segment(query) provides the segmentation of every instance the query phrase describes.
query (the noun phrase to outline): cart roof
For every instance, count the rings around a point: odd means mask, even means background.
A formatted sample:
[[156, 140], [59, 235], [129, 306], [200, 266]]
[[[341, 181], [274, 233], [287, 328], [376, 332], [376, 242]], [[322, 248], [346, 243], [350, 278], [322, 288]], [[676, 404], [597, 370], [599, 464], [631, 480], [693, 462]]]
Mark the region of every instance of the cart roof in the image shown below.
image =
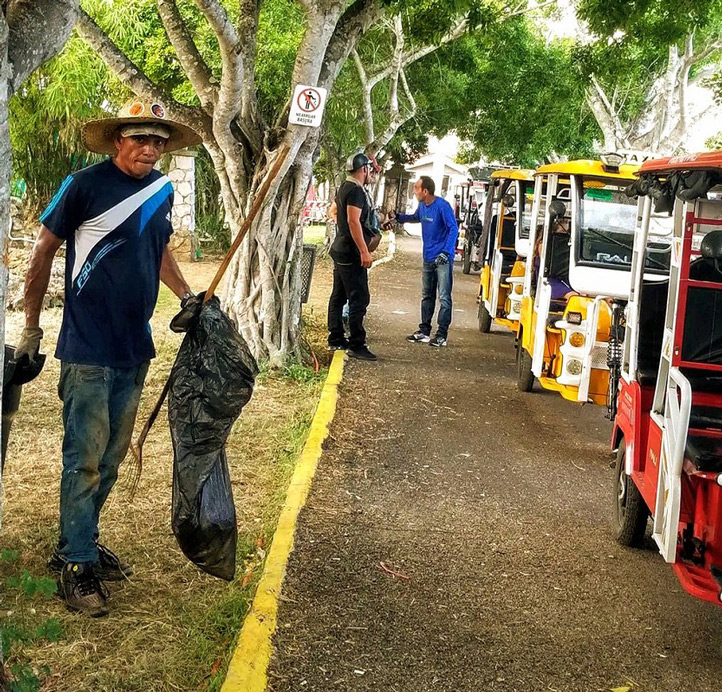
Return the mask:
[[701, 153], [687, 154], [650, 160], [644, 162], [638, 172], [640, 174], [656, 173], [661, 174], [670, 173], [675, 171], [704, 170], [722, 170], [722, 151], [714, 151]]
[[574, 160], [574, 161], [546, 164], [539, 167], [536, 171], [537, 175], [543, 174], [572, 175], [580, 175], [598, 178], [606, 178], [612, 180], [634, 180], [634, 174], [638, 171], [639, 166], [635, 164], [621, 164], [618, 174], [605, 170], [603, 163], [597, 160]]
[[494, 171], [491, 175], [491, 179], [508, 179], [526, 181], [532, 181], [533, 179], [534, 171], [527, 169], [505, 169]]

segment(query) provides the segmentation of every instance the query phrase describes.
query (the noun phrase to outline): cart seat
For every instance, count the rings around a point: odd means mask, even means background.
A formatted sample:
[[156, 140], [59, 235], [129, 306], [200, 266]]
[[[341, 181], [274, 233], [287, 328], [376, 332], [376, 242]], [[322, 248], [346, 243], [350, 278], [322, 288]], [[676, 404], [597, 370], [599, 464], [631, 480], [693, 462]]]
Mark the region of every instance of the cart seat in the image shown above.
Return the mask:
[[710, 428], [708, 429], [722, 430], [722, 408], [711, 406], [707, 406], [693, 405], [691, 408], [689, 428], [693, 429]]
[[660, 282], [644, 282], [641, 289], [638, 351], [637, 356], [637, 377], [641, 386], [654, 386], [657, 380], [661, 354], [664, 328], [664, 312], [666, 308], [669, 281]]
[[697, 471], [710, 472], [722, 472], [722, 438], [708, 437], [690, 434], [687, 441], [686, 450], [685, 455], [692, 463]]
[[638, 366], [637, 379], [641, 387], [655, 387], [658, 376], [658, 368], [645, 368], [645, 370]]
[[683, 375], [689, 380], [691, 388], [693, 392], [722, 393], [722, 374], [714, 371], [707, 371], [683, 367], [679, 369]]
[[502, 256], [501, 279], [503, 281], [508, 278], [512, 271], [516, 261], [516, 252], [512, 250], [500, 249]]

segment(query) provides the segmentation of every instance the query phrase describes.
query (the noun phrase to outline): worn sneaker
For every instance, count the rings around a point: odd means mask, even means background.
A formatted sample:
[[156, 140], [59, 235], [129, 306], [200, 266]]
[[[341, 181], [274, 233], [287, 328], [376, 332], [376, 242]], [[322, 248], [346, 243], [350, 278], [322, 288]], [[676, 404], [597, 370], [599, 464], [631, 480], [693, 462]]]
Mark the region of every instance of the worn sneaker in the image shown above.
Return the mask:
[[[94, 565], [94, 571], [97, 577], [103, 581], [121, 581], [130, 577], [133, 573], [132, 567], [120, 560], [118, 556], [100, 543], [96, 543], [99, 557], [98, 561]], [[60, 574], [67, 561], [56, 549], [51, 556], [47, 564], [50, 571], [56, 573]]]
[[107, 605], [108, 592], [96, 575], [92, 565], [87, 563], [76, 563], [66, 562], [63, 566], [58, 584], [58, 594], [65, 602], [69, 610], [83, 613], [95, 618], [108, 615], [109, 611]]
[[342, 342], [336, 343], [328, 343], [327, 348], [329, 351], [346, 350], [349, 348], [349, 344], [347, 340], [344, 339]]
[[437, 334], [429, 341], [429, 345], [433, 347], [447, 347], [447, 339]]
[[423, 331], [417, 330], [414, 334], [407, 336], [407, 341], [417, 343], [428, 343], [432, 340], [429, 335], [422, 332]]
[[128, 564], [124, 562], [112, 551], [100, 543], [96, 543], [99, 556], [98, 562], [94, 566], [94, 571], [97, 577], [102, 581], [121, 581], [129, 578], [133, 573], [133, 568]]
[[364, 346], [356, 348], [350, 348], [347, 352], [349, 356], [357, 359], [369, 361], [376, 361], [378, 357], [374, 354], [364, 345]]

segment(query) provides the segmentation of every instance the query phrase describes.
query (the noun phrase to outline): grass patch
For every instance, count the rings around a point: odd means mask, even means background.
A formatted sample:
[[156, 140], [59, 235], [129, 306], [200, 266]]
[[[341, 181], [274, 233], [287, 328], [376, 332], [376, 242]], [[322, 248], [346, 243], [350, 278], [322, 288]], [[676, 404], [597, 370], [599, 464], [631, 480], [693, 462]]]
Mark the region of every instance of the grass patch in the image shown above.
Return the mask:
[[303, 238], [305, 244], [314, 244], [321, 245], [324, 243], [326, 236], [326, 224], [310, 224], [304, 228]]
[[[294, 363], [282, 373], [265, 372], [259, 377], [254, 395], [231, 433], [227, 448], [239, 527], [238, 566], [235, 580], [230, 585], [201, 573], [180, 553], [170, 528], [172, 449], [165, 413], [160, 416], [144, 448], [144, 469], [136, 497], [131, 501], [123, 488], [124, 472], [101, 517], [101, 540], [136, 566], [131, 582], [111, 585], [111, 616], [97, 621], [68, 613], [56, 598], [33, 603], [38, 622], [55, 619], [64, 635], [55, 643], [44, 639], [16, 644], [10, 663], [51, 671], [41, 680], [43, 692], [188, 692], [220, 689], [234, 640], [253, 596], [295, 462], [307, 435], [325, 374]], [[8, 578], [26, 571], [41, 576], [57, 536], [57, 514], [62, 444], [61, 406], [56, 393], [59, 363], [50, 357], [40, 378], [24, 387], [21, 408], [14, 422], [5, 472], [5, 513], [1, 543], [17, 557], [11, 564], [0, 562], [0, 614], [13, 609], [14, 600], [5, 585]], [[150, 367], [138, 421], [143, 421], [155, 401], [172, 365], [181, 337], [168, 331], [168, 322], [178, 309], [178, 300], [163, 288], [152, 324], [158, 355]], [[183, 270], [195, 290], [206, 287], [217, 266], [211, 263], [183, 264]], [[62, 311], [54, 308], [43, 313], [44, 350], [53, 352]], [[11, 344], [22, 330], [22, 314], [8, 314], [8, 340]], [[313, 309], [309, 318], [317, 325]], [[323, 270], [317, 278], [325, 282]]]

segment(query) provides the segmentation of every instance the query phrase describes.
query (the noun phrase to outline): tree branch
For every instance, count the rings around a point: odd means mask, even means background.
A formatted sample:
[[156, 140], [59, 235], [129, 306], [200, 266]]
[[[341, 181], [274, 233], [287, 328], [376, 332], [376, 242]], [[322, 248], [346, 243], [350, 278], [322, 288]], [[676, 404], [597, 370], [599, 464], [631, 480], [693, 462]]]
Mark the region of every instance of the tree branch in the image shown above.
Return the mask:
[[158, 10], [170, 42], [174, 49], [181, 65], [199, 98], [204, 109], [208, 114], [212, 114], [217, 98], [217, 89], [212, 85], [213, 77], [211, 71], [200, 54], [189, 32], [174, 0], [156, 0]]
[[694, 36], [691, 34], [687, 36], [685, 43], [685, 52], [683, 65], [683, 69], [688, 73], [691, 68], [695, 65], [706, 60], [716, 51], [722, 49], [722, 37], [702, 45], [696, 53], [693, 47]]
[[230, 128], [232, 123], [241, 110], [244, 73], [244, 68], [240, 48], [239, 37], [223, 5], [217, 0], [194, 0], [199, 9], [206, 19], [217, 37], [219, 45], [222, 63], [222, 77], [214, 114], [214, 130], [217, 138], [226, 136], [220, 130], [226, 130], [230, 135]]
[[6, 17], [9, 29], [8, 50], [9, 59], [13, 67], [13, 72], [9, 81], [9, 95], [12, 95], [35, 69], [59, 52], [69, 37], [78, 16], [79, 8], [79, 0], [35, 0], [31, 2], [17, 2], [9, 4]]
[[627, 148], [631, 148], [629, 141], [623, 131], [621, 124], [617, 115], [612, 109], [611, 105], [602, 87], [594, 75], [592, 75], [590, 81], [591, 83], [587, 90], [586, 94], [587, 102], [592, 111], [598, 124], [604, 135], [605, 141], [604, 143], [605, 149], [613, 150], [620, 144]]
[[[457, 23], [446, 35], [435, 44], [431, 44], [411, 50], [403, 54], [400, 59], [401, 67], [405, 67], [436, 51], [445, 44], [457, 39], [465, 33], [468, 27], [468, 21], [465, 17]], [[396, 68], [393, 62], [390, 65], [373, 76], [369, 78], [369, 83], [372, 89], [377, 84], [392, 75]]]
[[361, 37], [381, 14], [380, 0], [355, 0], [345, 11], [337, 23], [335, 31], [328, 44], [319, 76], [318, 85], [328, 89], [333, 85], [342, 67]]
[[193, 0], [208, 22], [215, 34], [222, 50], [229, 51], [234, 50], [238, 43], [239, 39], [236, 30], [225, 9], [219, 0]]
[[355, 48], [351, 54], [357, 69], [362, 88], [362, 97], [364, 116], [364, 123], [366, 131], [366, 142], [372, 142], [374, 139], [374, 117], [371, 100], [371, 90], [368, 85], [368, 80], [366, 72], [358, 53]]
[[78, 33], [91, 47], [95, 49], [114, 73], [131, 89], [137, 94], [150, 100], [156, 100], [164, 103], [170, 116], [174, 119], [196, 130], [206, 139], [211, 136], [212, 128], [212, 122], [208, 115], [199, 108], [182, 104], [176, 101], [167, 93], [148, 78], [139, 67], [129, 60], [88, 14], [81, 10], [78, 21], [77, 28]]
[[397, 14], [394, 18], [393, 24], [395, 39], [395, 46], [393, 60], [393, 71], [390, 77], [389, 98], [389, 109], [392, 114], [398, 114], [399, 110], [398, 93], [398, 87], [399, 75], [403, 67], [403, 61], [405, 40], [401, 17]]
[[241, 130], [248, 141], [254, 153], [258, 154], [263, 148], [263, 134], [264, 126], [260, 119], [255, 81], [255, 61], [257, 42], [258, 23], [260, 4], [259, 0], [241, 0], [239, 11], [241, 18], [239, 24], [239, 47], [244, 68], [244, 76], [241, 95], [241, 115], [238, 123]]
[[414, 117], [417, 111], [417, 105], [409, 87], [405, 73], [402, 69], [398, 75], [410, 104], [410, 109], [403, 115], [397, 110], [389, 125], [367, 148], [375, 153], [383, 149], [403, 125]]

